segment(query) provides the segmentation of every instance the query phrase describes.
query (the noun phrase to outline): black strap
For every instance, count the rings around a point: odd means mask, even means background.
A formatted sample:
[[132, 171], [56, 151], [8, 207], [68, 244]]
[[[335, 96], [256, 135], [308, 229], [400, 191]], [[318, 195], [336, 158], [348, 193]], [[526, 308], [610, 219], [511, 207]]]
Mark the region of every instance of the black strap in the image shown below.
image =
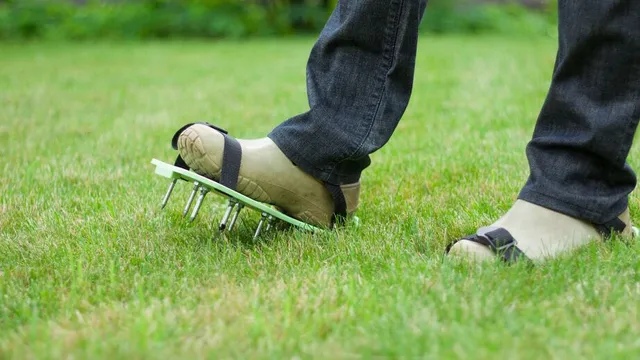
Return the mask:
[[219, 183], [235, 191], [237, 187], [242, 156], [242, 150], [241, 146], [237, 140], [229, 135], [224, 134], [224, 144], [221, 174]]
[[516, 246], [517, 242], [507, 230], [503, 228], [495, 228], [485, 232], [485, 228], [480, 230], [474, 235], [468, 236], [462, 239], [453, 242], [447, 246], [446, 253], [450, 251], [454, 244], [462, 240], [466, 240], [474, 242], [487, 247], [504, 261], [509, 264], [515, 263], [516, 261], [521, 260], [531, 263], [531, 260]]
[[593, 224], [596, 230], [600, 232], [605, 240], [607, 240], [611, 237], [612, 233], [620, 233], [624, 231], [627, 225], [620, 219], [616, 217], [616, 218], [608, 222], [601, 224]]
[[325, 186], [331, 195], [334, 203], [334, 212], [332, 215], [331, 224], [332, 226], [345, 220], [347, 216], [347, 207], [346, 202], [343, 191], [339, 185], [332, 184], [325, 182]]
[[[237, 140], [229, 135], [227, 131], [209, 123], [205, 122], [194, 122], [182, 126], [174, 135], [171, 142], [172, 147], [174, 150], [178, 150], [178, 139], [181, 133], [190, 126], [197, 124], [205, 125], [221, 133], [224, 137], [224, 143], [222, 164], [220, 180], [219, 183], [233, 190], [237, 189], [240, 168], [242, 156], [242, 150], [241, 146]], [[179, 154], [175, 161], [174, 165], [181, 168], [189, 170], [189, 167]]]

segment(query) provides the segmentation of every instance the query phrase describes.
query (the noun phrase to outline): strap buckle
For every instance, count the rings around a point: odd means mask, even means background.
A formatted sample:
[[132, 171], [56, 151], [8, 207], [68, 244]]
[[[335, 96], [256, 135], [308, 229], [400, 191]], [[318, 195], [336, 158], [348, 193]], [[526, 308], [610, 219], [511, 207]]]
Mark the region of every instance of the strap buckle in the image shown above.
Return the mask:
[[496, 252], [500, 252], [508, 249], [517, 246], [517, 240], [511, 236], [505, 237], [497, 236], [495, 237], [491, 236], [494, 232], [505, 231], [499, 227], [487, 226], [489, 227], [484, 227], [477, 230], [476, 236], [484, 238], [494, 248]]
[[517, 243], [514, 238], [511, 242], [506, 243], [499, 246], [490, 238], [485, 236], [493, 245], [497, 252], [500, 252], [508, 249], [517, 245]]

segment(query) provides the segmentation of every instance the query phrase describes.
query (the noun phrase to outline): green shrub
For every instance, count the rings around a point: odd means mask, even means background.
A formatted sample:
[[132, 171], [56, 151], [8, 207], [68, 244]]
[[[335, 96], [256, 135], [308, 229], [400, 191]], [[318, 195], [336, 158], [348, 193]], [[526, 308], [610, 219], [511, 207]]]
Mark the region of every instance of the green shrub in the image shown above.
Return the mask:
[[469, 3], [469, 1], [431, 0], [421, 27], [424, 32], [437, 33], [461, 33], [466, 34], [489, 33], [520, 34], [531, 35], [548, 34], [555, 26], [555, 13], [551, 12], [551, 6], [543, 11], [535, 11], [514, 3], [505, 5], [487, 4], [482, 5]]
[[[337, 1], [303, 0], [131, 0], [90, 1], [82, 5], [63, 0], [14, 0], [0, 4], [0, 39], [30, 39], [34, 38], [57, 39], [147, 39], [177, 37], [184, 38], [211, 38], [283, 35], [303, 32], [316, 33], [320, 30]], [[421, 30], [433, 33], [481, 33], [486, 32], [539, 34], [548, 32], [556, 15], [555, 9], [551, 8], [545, 12], [534, 12], [515, 5], [502, 6], [492, 5], [471, 5], [462, 0], [431, 0]]]

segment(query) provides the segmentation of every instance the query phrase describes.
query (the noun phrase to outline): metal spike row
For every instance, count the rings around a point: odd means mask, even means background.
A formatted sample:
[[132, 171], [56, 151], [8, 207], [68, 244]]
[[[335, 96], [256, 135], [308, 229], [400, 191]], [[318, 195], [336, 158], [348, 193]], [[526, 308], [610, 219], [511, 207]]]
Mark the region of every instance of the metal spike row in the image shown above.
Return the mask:
[[221, 233], [225, 230], [227, 222], [229, 219], [230, 215], [237, 203], [237, 201], [233, 199], [229, 199], [229, 203], [221, 221], [218, 228]]
[[209, 191], [209, 190], [203, 187], [201, 188], [200, 189], [200, 194], [197, 200], [191, 216], [189, 220], [189, 221], [193, 221], [196, 217], [202, 204], [204, 198]]
[[162, 201], [161, 208], [161, 209], [165, 209], [164, 208], [168, 202], [169, 198], [173, 191], [178, 180], [177, 178], [175, 179], [173, 179], [169, 186], [169, 187]]
[[[222, 218], [218, 228], [220, 232], [227, 231], [232, 231], [239, 217], [240, 212], [245, 206], [245, 205], [230, 197], [227, 208]], [[199, 195], [190, 217], [189, 221], [194, 221], [198, 214], [205, 197], [210, 190], [200, 186], [199, 182], [194, 182], [194, 186], [183, 211], [183, 217], [187, 215], [199, 189], [201, 194]], [[253, 237], [254, 240], [259, 237], [266, 222], [266, 226], [265, 231], [268, 232], [274, 225], [275, 219], [273, 216], [263, 212]], [[166, 206], [178, 180], [177, 178], [172, 180], [162, 201], [161, 208], [162, 209]], [[233, 211], [233, 216], [230, 215]], [[229, 222], [227, 227], [228, 220]]]
[[186, 205], [183, 211], [183, 217], [185, 217], [188, 213], [190, 209], [194, 199], [199, 187], [200, 186], [198, 182], [194, 182], [194, 186], [192, 191], [189, 197]]

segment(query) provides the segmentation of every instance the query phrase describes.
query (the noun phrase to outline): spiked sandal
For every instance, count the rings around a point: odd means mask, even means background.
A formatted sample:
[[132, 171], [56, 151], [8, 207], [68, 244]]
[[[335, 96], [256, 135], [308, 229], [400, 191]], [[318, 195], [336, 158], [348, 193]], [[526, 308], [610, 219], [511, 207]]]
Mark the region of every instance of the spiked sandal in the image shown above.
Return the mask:
[[[263, 230], [267, 231], [274, 227], [276, 220], [306, 231], [322, 231], [332, 227], [341, 222], [354, 212], [357, 207], [357, 196], [359, 192], [359, 184], [342, 186], [325, 183], [323, 188], [329, 201], [333, 203], [333, 213], [329, 215], [330, 220], [327, 224], [314, 223], [289, 215], [277, 204], [269, 203], [271, 199], [260, 188], [247, 183], [247, 179], [241, 176], [241, 171], [243, 156], [243, 149], [240, 142], [228, 134], [226, 130], [205, 122], [198, 122], [185, 125], [176, 132], [172, 139], [172, 148], [181, 151], [172, 165], [156, 159], [151, 160], [156, 167], [155, 173], [172, 180], [162, 201], [161, 208], [166, 206], [177, 182], [182, 181], [194, 184], [183, 212], [184, 217], [191, 211], [190, 222], [195, 219], [207, 194], [213, 193], [227, 198], [228, 204], [225, 212], [218, 226], [219, 232], [232, 231], [238, 219], [241, 210], [245, 208], [259, 211], [262, 216], [253, 237], [259, 237]], [[202, 170], [194, 160], [192, 154], [185, 150], [185, 131], [194, 125], [203, 126], [216, 132], [224, 137], [224, 143], [219, 170], [213, 173]], [[343, 190], [350, 191], [348, 204]], [[356, 222], [358, 217], [351, 216]], [[195, 199], [195, 207], [191, 208]], [[239, 191], [240, 184], [243, 194]], [[194, 165], [198, 171], [193, 170]]]
[[[631, 226], [628, 211], [622, 214], [620, 218], [616, 218], [604, 224], [590, 224], [519, 200], [513, 207], [515, 216], [521, 218], [528, 216], [524, 222], [531, 221], [531, 217], [540, 216], [542, 223], [549, 225], [549, 229], [561, 233], [563, 228], [573, 229], [568, 232], [571, 236], [558, 235], [556, 241], [548, 241], [550, 254], [543, 252], [544, 242], [542, 238], [523, 231], [518, 226], [522, 226], [523, 222], [517, 223], [509, 214], [494, 225], [478, 229], [476, 233], [454, 241], [446, 247], [445, 254], [466, 255], [474, 255], [481, 258], [490, 259], [492, 254], [508, 264], [523, 262], [533, 265], [535, 261], [560, 253], [587, 243], [591, 239], [609, 240], [613, 234], [638, 236], [639, 229]], [[510, 227], [529, 240], [527, 245], [523, 247], [507, 228], [500, 226], [510, 222]], [[537, 231], [543, 231], [538, 227], [533, 229]], [[556, 219], [556, 223], [551, 223], [552, 219]], [[527, 251], [532, 256], [526, 256]], [[545, 215], [540, 215], [542, 211]]]

